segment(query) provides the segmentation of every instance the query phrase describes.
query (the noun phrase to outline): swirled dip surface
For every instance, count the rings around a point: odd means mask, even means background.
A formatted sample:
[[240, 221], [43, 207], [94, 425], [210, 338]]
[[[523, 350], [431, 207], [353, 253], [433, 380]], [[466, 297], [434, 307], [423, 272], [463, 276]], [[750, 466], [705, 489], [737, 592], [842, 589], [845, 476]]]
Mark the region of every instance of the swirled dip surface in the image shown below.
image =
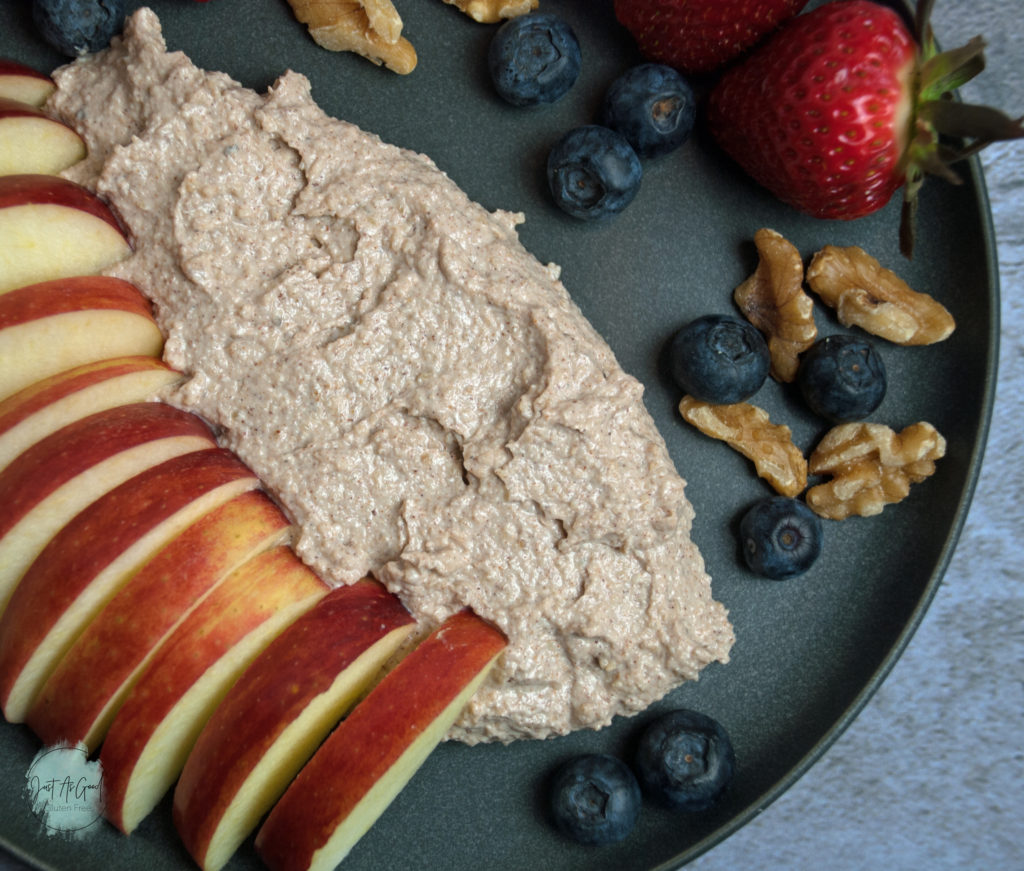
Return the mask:
[[517, 240], [517, 216], [477, 206], [426, 157], [393, 146], [318, 109], [304, 76], [288, 72], [263, 96], [195, 66], [181, 53], [166, 53], [157, 16], [143, 8], [109, 50], [62, 68], [50, 107], [85, 136], [91, 157], [68, 173], [111, 199], [135, 236], [136, 253], [113, 271], [151, 294], [166, 335], [166, 360], [192, 377], [168, 398], [219, 426], [222, 441], [254, 469], [297, 524], [296, 552], [330, 582], [345, 584], [372, 572], [428, 627], [466, 605], [505, 630], [511, 644], [450, 735], [468, 742], [545, 736], [608, 723], [613, 715], [639, 711], [713, 660], [726, 661], [733, 636], [724, 608], [713, 600], [701, 557], [688, 536], [692, 515], [681, 480], [645, 407], [639, 382], [622, 371], [609, 348], [574, 305], [553, 267], [540, 264]]

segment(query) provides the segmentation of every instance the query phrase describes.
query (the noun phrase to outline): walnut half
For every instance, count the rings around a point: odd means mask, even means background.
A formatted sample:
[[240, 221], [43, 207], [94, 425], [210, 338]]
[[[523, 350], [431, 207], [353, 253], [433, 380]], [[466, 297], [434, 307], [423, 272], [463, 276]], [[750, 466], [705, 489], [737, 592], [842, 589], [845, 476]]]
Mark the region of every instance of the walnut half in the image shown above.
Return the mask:
[[352, 51], [379, 65], [383, 64], [399, 74], [407, 74], [415, 68], [417, 61], [415, 49], [408, 40], [401, 36], [402, 20], [390, 0], [288, 0], [298, 20], [307, 25], [310, 35], [319, 46], [332, 51]]
[[771, 374], [776, 380], [787, 383], [795, 380], [799, 362], [799, 355], [813, 344], [817, 334], [813, 313], [813, 300], [803, 290], [804, 271], [802, 258], [795, 246], [774, 230], [763, 228], [755, 233], [754, 240], [760, 260], [755, 272], [734, 290], [734, 300], [746, 318], [767, 337], [771, 360]]
[[806, 493], [806, 501], [815, 512], [824, 518], [840, 520], [853, 515], [868, 516], [880, 513], [886, 505], [902, 501], [909, 493], [911, 484], [921, 482], [935, 472], [935, 461], [945, 456], [946, 442], [931, 424], [922, 422], [908, 426], [899, 433], [881, 424], [857, 422], [837, 426], [826, 434], [809, 458], [809, 471], [813, 474], [832, 475], [831, 481], [813, 487]]
[[951, 314], [931, 296], [913, 290], [900, 278], [859, 247], [840, 247], [828, 245], [816, 254], [807, 270], [806, 279], [812, 290], [828, 305], [836, 310], [839, 321], [846, 326], [855, 325], [870, 333], [901, 345], [923, 345], [935, 343], [948, 337], [956, 326]]
[[708, 436], [724, 441], [753, 462], [758, 475], [767, 481], [780, 494], [794, 498], [803, 491], [807, 482], [807, 461], [793, 442], [790, 428], [784, 425], [772, 424], [766, 411], [749, 403], [713, 405], [685, 395], [679, 403], [679, 412], [686, 421]]
[[537, 8], [540, 0], [444, 0], [444, 2], [455, 6], [461, 11], [480, 23], [495, 23], [502, 20], [525, 14]]

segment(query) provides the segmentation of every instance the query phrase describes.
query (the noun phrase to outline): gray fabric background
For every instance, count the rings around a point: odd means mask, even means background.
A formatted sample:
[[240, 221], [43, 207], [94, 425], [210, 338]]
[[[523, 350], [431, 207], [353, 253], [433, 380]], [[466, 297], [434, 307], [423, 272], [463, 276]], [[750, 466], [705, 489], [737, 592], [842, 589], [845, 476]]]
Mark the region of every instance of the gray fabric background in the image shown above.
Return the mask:
[[[1024, 531], [1024, 444], [1022, 440], [1024, 377], [1024, 143], [991, 146], [983, 158], [997, 234], [1002, 288], [1002, 331], [997, 406], [978, 491], [949, 571], [925, 620], [893, 672], [854, 724], [809, 773], [753, 822], [687, 867], [689, 871], [746, 871], [802, 869], [912, 871], [1024, 871], [1024, 546], [1019, 538]], [[952, 47], [981, 32], [989, 38], [989, 70], [964, 89], [965, 97], [1024, 114], [1024, 1], [1014, 0], [939, 0], [934, 22], [941, 43]], [[21, 871], [22, 863], [0, 855], [0, 871]]]

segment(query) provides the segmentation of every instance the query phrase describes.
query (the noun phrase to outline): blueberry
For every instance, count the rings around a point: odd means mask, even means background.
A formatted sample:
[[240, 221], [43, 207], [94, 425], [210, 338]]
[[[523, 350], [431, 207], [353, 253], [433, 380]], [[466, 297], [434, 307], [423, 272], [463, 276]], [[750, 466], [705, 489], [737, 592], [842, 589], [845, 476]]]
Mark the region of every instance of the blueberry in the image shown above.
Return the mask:
[[547, 177], [550, 191], [557, 205], [573, 217], [589, 220], [609, 217], [622, 211], [634, 198], [640, 187], [642, 171], [639, 159], [625, 138], [605, 126], [586, 125], [569, 131], [550, 151], [547, 162]]
[[555, 102], [565, 95], [575, 82], [581, 69], [581, 52], [575, 33], [565, 21], [556, 15], [537, 13], [508, 19], [496, 32], [489, 46], [488, 66], [493, 85], [500, 96], [513, 105], [522, 107]]
[[761, 499], [747, 511], [740, 523], [739, 531], [744, 557], [749, 568], [757, 574], [775, 580], [784, 580], [806, 572], [820, 555], [822, 548], [822, 527], [820, 519], [806, 504], [798, 500], [780, 496]]
[[865, 340], [851, 335], [834, 335], [821, 340], [811, 347], [803, 357], [798, 372], [798, 382], [806, 403], [817, 414], [833, 422], [839, 423], [863, 419], [879, 407], [886, 393], [887, 381], [885, 366], [872, 344]]
[[716, 404], [726, 404], [744, 401], [757, 392], [766, 380], [770, 367], [770, 356], [766, 342], [760, 332], [747, 321], [727, 315], [707, 315], [691, 322], [678, 331], [671, 340], [668, 351], [668, 361], [672, 378], [684, 392], [701, 401]]
[[638, 155], [643, 158], [660, 156], [675, 149], [688, 139], [693, 129], [696, 113], [696, 100], [691, 86], [681, 74], [670, 66], [652, 63], [632, 67], [614, 81], [606, 94], [601, 115], [601, 123], [618, 131], [629, 141]]
[[107, 47], [115, 34], [121, 30], [125, 16], [125, 0], [34, 0], [32, 10], [34, 21], [44, 40], [63, 54], [72, 57], [98, 51]]
[[635, 766], [641, 786], [655, 800], [674, 809], [693, 812], [707, 809], [718, 800], [733, 777], [735, 766], [735, 754], [729, 735], [718, 721], [701, 713], [686, 709], [678, 709], [659, 716], [643, 730], [635, 756]]
[[635, 776], [627, 764], [615, 757], [603, 754], [591, 754], [573, 758], [562, 765], [555, 774], [551, 787], [551, 807], [556, 825], [565, 835], [583, 844], [602, 845], [621, 841], [631, 832], [638, 818], [642, 802], [641, 790]]

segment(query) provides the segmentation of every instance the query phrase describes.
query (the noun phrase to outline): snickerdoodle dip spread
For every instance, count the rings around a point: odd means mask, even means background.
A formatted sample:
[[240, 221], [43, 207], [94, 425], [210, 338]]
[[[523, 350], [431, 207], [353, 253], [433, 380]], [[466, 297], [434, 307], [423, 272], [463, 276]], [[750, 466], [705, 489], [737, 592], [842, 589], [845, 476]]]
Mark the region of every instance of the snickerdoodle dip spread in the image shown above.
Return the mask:
[[296, 552], [329, 582], [346, 584], [371, 572], [396, 593], [427, 629], [465, 605], [497, 624], [511, 639], [507, 650], [450, 735], [470, 743], [560, 734], [641, 710], [712, 661], [726, 661], [734, 635], [689, 534], [693, 514], [683, 484], [642, 400], [642, 390], [571, 300], [554, 266], [540, 264], [517, 240], [518, 214], [488, 211], [473, 202], [426, 157], [394, 147], [348, 123], [330, 118], [312, 101], [308, 79], [288, 71], [264, 96], [195, 66], [182, 53], [166, 53], [157, 16], [142, 8], [108, 51], [75, 61], [54, 74], [59, 87], [48, 108], [84, 135], [90, 157], [67, 173], [111, 201], [132, 231], [136, 253], [111, 271], [150, 293], [167, 340], [166, 360], [190, 378], [166, 399], [212, 421], [223, 443], [254, 469], [297, 524]]

